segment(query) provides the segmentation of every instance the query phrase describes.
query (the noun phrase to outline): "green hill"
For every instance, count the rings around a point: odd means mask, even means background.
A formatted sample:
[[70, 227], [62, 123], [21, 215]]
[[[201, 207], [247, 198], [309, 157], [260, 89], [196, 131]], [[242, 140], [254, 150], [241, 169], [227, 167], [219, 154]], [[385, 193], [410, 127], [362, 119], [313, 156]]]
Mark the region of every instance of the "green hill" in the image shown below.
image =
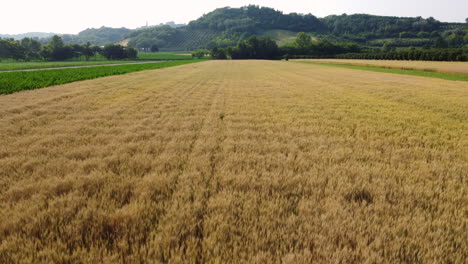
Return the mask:
[[200, 47], [205, 47], [207, 43], [211, 43], [218, 36], [218, 32], [208, 29], [195, 29], [186, 27], [176, 28], [168, 26], [159, 26], [155, 27], [146, 28], [133, 31], [126, 35], [129, 39], [128, 45], [140, 48], [145, 48], [149, 49], [152, 45], [156, 45], [162, 49], [160, 50], [175, 50], [179, 51], [186, 50], [191, 50]]
[[[425, 46], [433, 45], [440, 36], [448, 41], [447, 45], [459, 47], [468, 44], [466, 37], [468, 28], [466, 23], [446, 23], [438, 21], [431, 17], [426, 19], [421, 17], [414, 18], [377, 16], [364, 14], [346, 15], [334, 15], [323, 18], [317, 18], [311, 14], [304, 15], [295, 13], [284, 14], [280, 11], [265, 7], [251, 5], [246, 7], [236, 8], [219, 8], [191, 22], [187, 26], [169, 30], [168, 28], [161, 27], [137, 30], [129, 34], [130, 44], [139, 48], [149, 47], [152, 43], [157, 45], [163, 50], [191, 50], [199, 48], [211, 48], [215, 46], [222, 47], [236, 44], [252, 35], [269, 36], [280, 45], [292, 42], [297, 32], [307, 32], [316, 38], [320, 38], [344, 42], [353, 42], [369, 46], [381, 46], [385, 44], [395, 47]], [[450, 43], [450, 38], [455, 40]]]
[[0, 34], [0, 38], [5, 38], [9, 39], [11, 38], [16, 40], [20, 40], [24, 38], [39, 38], [37, 39], [43, 38], [47, 38], [51, 37], [57, 33], [36, 32], [28, 32], [30, 33], [16, 34]]
[[253, 35], [268, 36], [281, 45], [292, 42], [298, 32], [307, 32], [316, 39], [325, 39], [338, 42], [352, 42], [367, 46], [380, 47], [387, 45], [395, 48], [406, 47], [438, 46], [443, 47], [462, 47], [468, 45], [468, 23], [447, 23], [438, 21], [433, 18], [411, 17], [389, 17], [364, 14], [344, 15], [333, 15], [322, 18], [318, 18], [311, 14], [304, 14], [293, 13], [287, 14], [271, 8], [251, 5], [239, 8], [220, 8], [208, 13], [184, 26], [178, 25], [163, 25], [134, 29], [101, 27], [97, 29], [87, 29], [76, 35], [62, 35], [64, 43], [73, 43], [84, 44], [88, 41], [95, 45], [104, 45], [108, 43], [127, 43], [132, 46], [147, 50], [156, 45], [160, 50], [173, 51], [182, 51], [235, 45]]
[[259, 34], [272, 35], [281, 43], [285, 43], [298, 32], [304, 31], [311, 32], [326, 33], [326, 26], [317, 18], [311, 14], [301, 15], [296, 13], [286, 14], [270, 8], [251, 5], [240, 8], [231, 8], [227, 7], [217, 9], [191, 22], [185, 27], [175, 29], [166, 27], [157, 27], [138, 30], [129, 34], [130, 40], [129, 44], [141, 48], [148, 48], [152, 43], [157, 45], [163, 50], [191, 50], [199, 48], [211, 48], [217, 46], [226, 46], [233, 45], [253, 35]]
[[69, 43], [86, 44], [88, 41], [95, 45], [99, 45], [102, 46], [109, 43], [114, 43], [122, 41], [132, 30], [125, 28], [118, 28], [103, 27], [99, 28], [89, 28], [85, 30], [80, 32], [76, 35], [63, 35], [62, 38], [65, 43]]

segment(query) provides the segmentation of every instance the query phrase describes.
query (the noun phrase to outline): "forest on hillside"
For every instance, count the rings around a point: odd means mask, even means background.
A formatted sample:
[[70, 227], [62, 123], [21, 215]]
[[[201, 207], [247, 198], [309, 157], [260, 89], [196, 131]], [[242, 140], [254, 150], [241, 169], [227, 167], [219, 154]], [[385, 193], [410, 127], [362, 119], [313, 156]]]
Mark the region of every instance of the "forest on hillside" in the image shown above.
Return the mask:
[[190, 22], [188, 26], [175, 29], [168, 27], [157, 27], [133, 31], [128, 36], [132, 45], [141, 48], [155, 44], [164, 49], [192, 50], [199, 48], [225, 47], [234, 45], [253, 35], [263, 36], [264, 32], [274, 30], [291, 32], [292, 35], [299, 32], [307, 32], [316, 38], [325, 39], [336, 42], [354, 42], [361, 45], [377, 47], [381, 47], [386, 44], [392, 47], [452, 47], [460, 48], [468, 44], [468, 23], [451, 23], [441, 22], [431, 17], [427, 18], [417, 17], [413, 18], [387, 17], [362, 14], [349, 15], [345, 14], [328, 16], [324, 18], [318, 18], [311, 14], [301, 14], [295, 13], [287, 14], [271, 8], [252, 5], [240, 8], [219, 8], [194, 21]]

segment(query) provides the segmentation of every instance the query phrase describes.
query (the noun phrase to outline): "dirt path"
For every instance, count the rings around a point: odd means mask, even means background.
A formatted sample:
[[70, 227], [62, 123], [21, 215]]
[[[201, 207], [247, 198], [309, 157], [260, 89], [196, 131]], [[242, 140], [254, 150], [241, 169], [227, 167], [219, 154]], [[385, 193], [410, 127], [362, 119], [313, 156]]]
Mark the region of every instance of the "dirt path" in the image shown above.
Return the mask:
[[468, 154], [468, 83], [285, 62], [261, 61], [209, 61], [200, 63], [109, 77], [0, 96], [0, 263], [40, 262], [101, 263], [443, 263], [463, 263], [468, 252], [466, 222]]

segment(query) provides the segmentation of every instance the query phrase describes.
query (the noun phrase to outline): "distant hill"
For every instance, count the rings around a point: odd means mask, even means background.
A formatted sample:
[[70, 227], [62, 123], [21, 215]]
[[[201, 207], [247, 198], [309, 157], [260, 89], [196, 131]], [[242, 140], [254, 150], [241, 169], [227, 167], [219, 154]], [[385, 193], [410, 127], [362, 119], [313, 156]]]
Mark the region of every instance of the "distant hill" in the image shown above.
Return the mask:
[[51, 37], [52, 36], [56, 34], [56, 33], [35, 32], [34, 32], [28, 32], [30, 33], [16, 34], [11, 34], [13, 35], [7, 34], [0, 34], [0, 38], [14, 38], [12, 39], [19, 40], [25, 38], [38, 38], [38, 39]]
[[468, 33], [468, 23], [453, 23], [441, 22], [431, 17], [427, 18], [417, 17], [388, 17], [363, 14], [348, 15], [344, 14], [340, 16], [329, 16], [321, 19], [327, 27], [328, 31], [328, 35], [344, 41], [350, 41], [369, 46], [381, 46], [386, 43], [393, 47], [419, 47], [432, 45], [437, 39], [442, 37], [448, 41], [448, 45], [455, 47], [459, 47], [463, 45], [463, 40], [456, 44], [458, 38], [461, 38]]
[[[325, 39], [342, 42], [353, 42], [363, 45], [381, 47], [385, 44], [395, 47], [424, 46], [433, 45], [437, 38], [443, 37], [449, 45], [459, 47], [468, 41], [468, 23], [449, 23], [441, 22], [433, 18], [411, 17], [389, 17], [364, 14], [344, 15], [333, 15], [322, 18], [318, 18], [311, 14], [303, 14], [293, 13], [287, 14], [271, 8], [251, 5], [239, 8], [219, 8], [202, 16], [186, 25], [170, 22], [156, 26], [148, 26], [135, 29], [102, 27], [87, 29], [76, 35], [61, 35], [65, 43], [73, 43], [84, 44], [88, 41], [95, 45], [104, 45], [110, 43], [126, 43], [137, 48], [148, 49], [155, 44], [162, 50], [193, 50], [201, 48], [223, 47], [233, 45], [253, 35], [268, 36], [281, 45], [294, 41], [297, 32], [307, 32], [316, 39]], [[16, 38], [31, 37], [47, 38], [41, 41], [45, 42], [54, 33], [28, 33], [13, 36]]]
[[104, 26], [100, 28], [89, 28], [85, 30], [80, 32], [76, 35], [63, 35], [62, 38], [65, 43], [73, 43], [84, 44], [89, 41], [91, 43], [95, 45], [99, 45], [101, 46], [110, 43], [114, 43], [122, 41], [128, 33], [132, 31], [131, 29], [123, 28], [112, 28]]
[[156, 44], [163, 50], [191, 50], [199, 48], [210, 48], [216, 46], [229, 46], [247, 38], [252, 35], [269, 36], [280, 45], [293, 41], [295, 35], [299, 32], [306, 32], [317, 38], [322, 38], [345, 42], [354, 42], [365, 45], [378, 46], [388, 43], [396, 47], [422, 46], [432, 44], [435, 38], [442, 34], [449, 35], [458, 30], [468, 30], [467, 24], [461, 23], [446, 23], [438, 21], [431, 17], [426, 19], [421, 17], [410, 18], [377, 16], [365, 14], [345, 15], [334, 15], [319, 19], [311, 14], [301, 14], [293, 13], [287, 14], [270, 8], [251, 5], [239, 8], [219, 8], [191, 22], [187, 26], [176, 29], [165, 27], [135, 30], [129, 34], [129, 44], [141, 48], [147, 47], [152, 44]]
[[61, 36], [65, 44], [75, 43], [80, 44], [86, 44], [88, 41], [95, 45], [104, 45], [110, 43], [116, 43], [121, 41], [125, 39], [127, 35], [133, 30], [125, 28], [118, 28], [102, 27], [100, 28], [89, 28], [76, 34], [67, 34], [49, 33], [35, 32], [20, 34], [11, 35], [5, 34], [0, 34], [0, 38], [12, 38], [18, 40], [25, 38], [38, 38], [44, 44], [48, 42], [52, 36], [57, 35]]
[[254, 33], [260, 30], [271, 30], [275, 29], [297, 31], [308, 31], [321, 32], [326, 30], [325, 25], [317, 18], [311, 14], [301, 15], [296, 13], [286, 14], [271, 8], [251, 5], [240, 8], [231, 8], [227, 7], [217, 9], [207, 14], [196, 20], [189, 23], [189, 28], [200, 29], [208, 29], [221, 32], [225, 32], [229, 34], [248, 33]]
[[174, 28], [177, 28], [186, 26], [186, 24], [177, 24], [173, 21], [171, 21], [164, 23], [160, 23], [159, 26], [163, 26], [167, 25]]
[[129, 34], [130, 41], [129, 44], [140, 48], [148, 47], [149, 43], [154, 43], [164, 50], [191, 50], [199, 48], [210, 48], [216, 46], [227, 46], [235, 44], [239, 41], [247, 38], [252, 35], [261, 35], [265, 32], [271, 32], [271, 30], [280, 30], [284, 32], [289, 32], [288, 37], [302, 31], [324, 33], [327, 27], [316, 17], [311, 14], [301, 15], [296, 13], [286, 14], [270, 8], [251, 5], [240, 8], [231, 8], [227, 7], [217, 9], [205, 15], [194, 21], [191, 21], [187, 26], [178, 28], [161, 27], [137, 30]]

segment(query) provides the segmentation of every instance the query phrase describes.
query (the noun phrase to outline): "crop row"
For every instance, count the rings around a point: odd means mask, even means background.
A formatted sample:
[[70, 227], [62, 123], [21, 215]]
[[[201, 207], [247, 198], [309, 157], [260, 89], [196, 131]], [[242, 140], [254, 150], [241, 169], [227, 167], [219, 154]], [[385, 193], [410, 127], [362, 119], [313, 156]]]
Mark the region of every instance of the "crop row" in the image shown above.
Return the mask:
[[8, 71], [30, 69], [38, 69], [58, 67], [66, 67], [85, 66], [98, 65], [113, 64], [117, 64], [132, 63], [139, 62], [136, 60], [93, 60], [89, 61], [46, 61], [16, 62], [0, 62], [0, 71]]
[[118, 75], [132, 72], [169, 67], [198, 62], [198, 60], [186, 60], [182, 61], [171, 61], [143, 64], [121, 65], [117, 66], [97, 67], [50, 70], [11, 72], [0, 73], [0, 94], [8, 94], [24, 90], [29, 90], [68, 83], [76, 81], [91, 79], [114, 75]]

